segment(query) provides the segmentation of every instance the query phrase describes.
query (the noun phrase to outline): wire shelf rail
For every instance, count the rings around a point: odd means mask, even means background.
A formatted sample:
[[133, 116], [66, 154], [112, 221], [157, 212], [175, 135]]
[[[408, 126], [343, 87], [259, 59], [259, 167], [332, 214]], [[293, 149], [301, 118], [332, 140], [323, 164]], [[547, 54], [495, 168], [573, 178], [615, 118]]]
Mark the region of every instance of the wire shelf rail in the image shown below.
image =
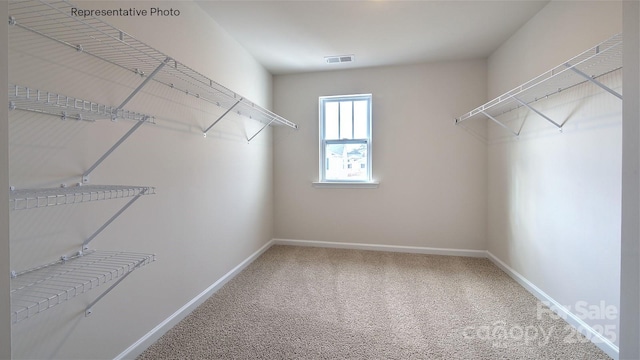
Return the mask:
[[71, 50], [70, 56], [79, 56], [81, 61], [87, 60], [87, 56], [106, 62], [108, 67], [113, 70], [115, 66], [133, 72], [139, 84], [117, 107], [15, 84], [9, 84], [9, 108], [56, 116], [64, 120], [69, 119], [84, 121], [127, 119], [137, 122], [91, 166], [82, 175], [82, 181], [76, 186], [68, 187], [33, 189], [16, 189], [12, 187], [10, 193], [10, 210], [22, 210], [97, 201], [128, 198], [125, 204], [98, 229], [81, 243], [79, 251], [72, 255], [64, 255], [57, 261], [22, 271], [11, 271], [11, 300], [12, 324], [24, 320], [104, 284], [110, 283], [85, 309], [85, 315], [91, 314], [93, 306], [136, 269], [155, 261], [155, 255], [116, 251], [97, 251], [89, 248], [89, 243], [95, 238], [143, 195], [155, 194], [155, 188], [146, 186], [108, 185], [88, 185], [90, 174], [143, 124], [155, 120], [152, 116], [123, 109], [152, 80], [189, 92], [188, 84], [195, 81], [187, 77], [188, 72], [175, 70], [181, 68], [177, 62], [173, 62], [174, 70], [169, 67], [170, 58], [121, 31], [95, 18], [87, 18], [72, 15], [75, 6], [65, 0], [10, 0], [9, 5], [9, 16], [10, 37], [16, 44], [25, 43], [42, 49]]
[[296, 124], [256, 104], [200, 73], [99, 19], [91, 17], [73, 16], [72, 8], [78, 8], [65, 0], [60, 0], [47, 2], [43, 0], [15, 0], [10, 3], [9, 9], [10, 17], [9, 24], [40, 35], [47, 39], [65, 45], [74, 51], [92, 56], [146, 78], [176, 90], [228, 110], [210, 126], [202, 131], [205, 135], [219, 120], [232, 110], [236, 113], [267, 124], [282, 125], [297, 129]]
[[32, 189], [18, 189], [10, 191], [10, 210], [22, 210], [88, 202], [124, 198], [135, 197], [139, 195], [148, 195], [155, 194], [155, 188], [146, 186], [106, 185], [84, 185], [80, 186], [52, 188]]
[[8, 90], [9, 94], [9, 110], [15, 109], [51, 115], [59, 117], [63, 120], [71, 119], [83, 121], [93, 121], [105, 119], [114, 120], [118, 118], [139, 121], [146, 121], [150, 116], [136, 112], [129, 111], [118, 107], [100, 104], [95, 102], [46, 91], [44, 91], [20, 85], [9, 84]]
[[[11, 294], [11, 303], [12, 323], [17, 323], [102, 285], [114, 281], [119, 282], [134, 270], [140, 267], [155, 261], [155, 254], [149, 254], [126, 252], [90, 250], [43, 266], [12, 274], [10, 296]], [[86, 309], [86, 315], [90, 314], [92, 304]], [[111, 290], [112, 286], [99, 297]]]
[[499, 116], [520, 108], [525, 107], [539, 115], [557, 127], [561, 129], [563, 124], [559, 123], [548, 117], [533, 107], [534, 103], [578, 85], [590, 82], [622, 100], [622, 95], [598, 81], [600, 77], [622, 68], [623, 38], [622, 34], [618, 34], [597, 45], [531, 80], [455, 119], [457, 124], [475, 117], [486, 117], [518, 136], [523, 126], [516, 131], [497, 119]]

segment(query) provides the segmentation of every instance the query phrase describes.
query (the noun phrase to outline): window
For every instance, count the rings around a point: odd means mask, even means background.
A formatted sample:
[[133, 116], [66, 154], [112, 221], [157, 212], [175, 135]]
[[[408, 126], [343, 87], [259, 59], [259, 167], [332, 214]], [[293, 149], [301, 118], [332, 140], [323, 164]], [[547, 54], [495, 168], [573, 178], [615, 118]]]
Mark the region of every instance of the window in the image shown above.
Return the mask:
[[336, 96], [319, 97], [320, 126], [320, 182], [357, 182], [367, 183], [372, 181], [371, 162], [371, 94], [358, 95]]

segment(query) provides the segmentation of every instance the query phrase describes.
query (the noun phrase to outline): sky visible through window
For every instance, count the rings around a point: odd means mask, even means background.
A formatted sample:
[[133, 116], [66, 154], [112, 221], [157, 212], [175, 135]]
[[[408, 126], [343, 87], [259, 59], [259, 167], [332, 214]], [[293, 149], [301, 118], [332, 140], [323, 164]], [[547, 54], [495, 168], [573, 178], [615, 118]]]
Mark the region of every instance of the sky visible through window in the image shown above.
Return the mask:
[[368, 101], [362, 100], [360, 101], [337, 101], [325, 103], [325, 140], [352, 139], [366, 139], [368, 136]]

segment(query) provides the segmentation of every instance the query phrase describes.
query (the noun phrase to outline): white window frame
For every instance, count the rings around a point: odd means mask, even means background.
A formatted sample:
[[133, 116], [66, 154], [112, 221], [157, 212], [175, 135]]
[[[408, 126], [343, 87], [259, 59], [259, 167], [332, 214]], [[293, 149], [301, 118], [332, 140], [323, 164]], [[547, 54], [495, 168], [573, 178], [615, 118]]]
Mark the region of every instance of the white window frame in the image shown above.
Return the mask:
[[[372, 172], [372, 94], [356, 94], [354, 95], [325, 96], [319, 97], [319, 156], [319, 182], [313, 183], [317, 186], [327, 185], [331, 186], [340, 185], [377, 185], [377, 182], [373, 181]], [[329, 102], [361, 101], [363, 100], [367, 101], [367, 136], [366, 138], [329, 140], [325, 139], [325, 104]], [[366, 179], [359, 179], [355, 180], [347, 179], [326, 179], [326, 156], [325, 152], [327, 144], [365, 144], [367, 148], [367, 170]]]

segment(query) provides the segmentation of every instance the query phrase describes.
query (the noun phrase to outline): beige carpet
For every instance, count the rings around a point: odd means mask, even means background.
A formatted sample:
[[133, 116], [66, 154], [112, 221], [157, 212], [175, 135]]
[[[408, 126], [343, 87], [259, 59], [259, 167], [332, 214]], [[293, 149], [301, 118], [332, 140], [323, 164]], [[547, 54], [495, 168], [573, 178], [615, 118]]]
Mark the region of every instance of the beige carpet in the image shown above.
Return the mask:
[[138, 359], [610, 359], [607, 355], [574, 331], [562, 320], [543, 313], [537, 300], [487, 259], [287, 246], [274, 246], [145, 351]]

